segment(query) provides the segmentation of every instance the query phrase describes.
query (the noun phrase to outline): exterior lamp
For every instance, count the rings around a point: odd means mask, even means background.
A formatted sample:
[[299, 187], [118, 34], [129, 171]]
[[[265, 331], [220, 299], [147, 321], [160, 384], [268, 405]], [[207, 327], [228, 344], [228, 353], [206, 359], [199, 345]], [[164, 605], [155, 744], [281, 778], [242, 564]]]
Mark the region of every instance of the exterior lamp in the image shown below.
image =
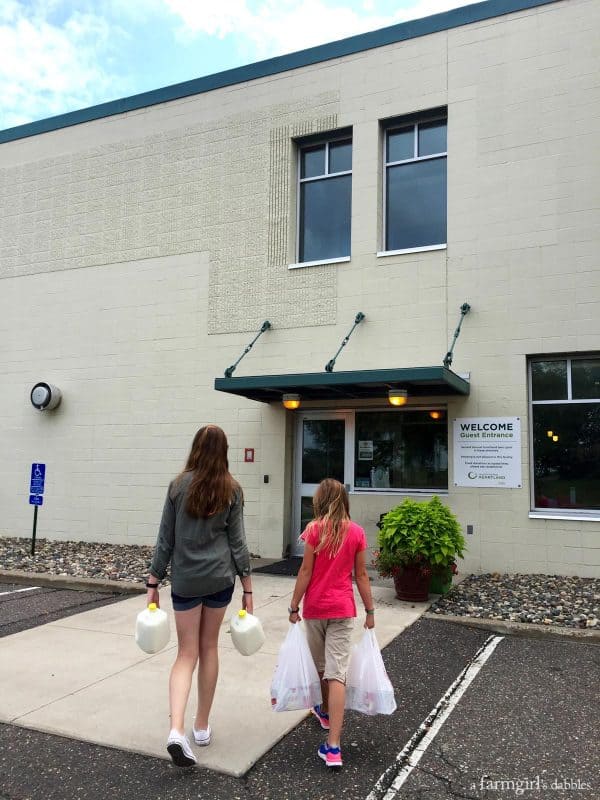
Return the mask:
[[438, 420], [442, 418], [444, 413], [443, 411], [439, 410], [431, 410], [429, 413], [430, 418], [434, 420]]
[[559, 436], [555, 434], [555, 435], [552, 436], [552, 441], [556, 443], [559, 439]]
[[548, 430], [547, 433], [548, 438], [552, 438], [553, 436], [553, 432], [552, 430]]
[[301, 403], [301, 399], [299, 394], [283, 394], [282, 398], [282, 402], [284, 407], [289, 410], [293, 410], [298, 409]]
[[408, 396], [407, 390], [403, 389], [390, 389], [388, 393], [388, 400], [391, 405], [396, 406], [402, 406], [406, 404]]
[[35, 384], [30, 393], [30, 400], [32, 405], [37, 409], [41, 411], [46, 410], [51, 410], [57, 408], [60, 404], [62, 395], [60, 390], [55, 386], [42, 381]]

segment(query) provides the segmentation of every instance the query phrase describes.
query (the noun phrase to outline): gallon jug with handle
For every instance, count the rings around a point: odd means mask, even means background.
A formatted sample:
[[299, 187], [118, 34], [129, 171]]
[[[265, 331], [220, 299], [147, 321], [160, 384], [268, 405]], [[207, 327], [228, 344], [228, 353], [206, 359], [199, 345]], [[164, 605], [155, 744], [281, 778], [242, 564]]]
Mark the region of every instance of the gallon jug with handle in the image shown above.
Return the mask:
[[246, 612], [245, 610], [240, 610], [237, 614], [232, 617], [230, 621], [230, 630], [233, 643], [237, 650], [243, 655], [249, 656], [256, 652], [262, 646], [265, 641], [265, 635], [260, 620], [255, 616]]
[[169, 641], [170, 635], [168, 616], [165, 611], [157, 607], [156, 603], [150, 603], [147, 608], [140, 612], [137, 616], [136, 625], [135, 640], [138, 646], [145, 652], [151, 654], [156, 653], [163, 649]]

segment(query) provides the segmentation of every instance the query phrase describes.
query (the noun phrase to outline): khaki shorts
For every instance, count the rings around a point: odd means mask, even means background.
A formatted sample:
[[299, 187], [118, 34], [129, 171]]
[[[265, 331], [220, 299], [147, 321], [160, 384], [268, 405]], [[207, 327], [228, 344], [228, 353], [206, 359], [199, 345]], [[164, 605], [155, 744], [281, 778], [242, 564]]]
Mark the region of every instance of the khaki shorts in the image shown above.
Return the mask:
[[318, 672], [323, 674], [323, 678], [329, 680], [337, 680], [345, 684], [347, 670], [350, 654], [351, 639], [354, 625], [354, 618], [342, 618], [340, 619], [304, 619], [306, 634], [309, 647]]

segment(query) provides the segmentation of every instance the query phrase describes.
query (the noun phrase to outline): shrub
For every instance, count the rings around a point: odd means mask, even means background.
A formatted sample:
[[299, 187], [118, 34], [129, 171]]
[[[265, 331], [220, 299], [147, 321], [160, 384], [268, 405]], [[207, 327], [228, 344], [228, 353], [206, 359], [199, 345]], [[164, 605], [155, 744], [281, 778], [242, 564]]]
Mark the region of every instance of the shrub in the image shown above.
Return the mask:
[[378, 540], [379, 549], [375, 554], [373, 564], [381, 576], [388, 577], [399, 574], [406, 565], [420, 565], [423, 572], [439, 571], [447, 568], [451, 568], [457, 558], [462, 558], [466, 545], [459, 523], [451, 510], [440, 501], [439, 497], [435, 496], [428, 501], [417, 501], [407, 498], [381, 518]]

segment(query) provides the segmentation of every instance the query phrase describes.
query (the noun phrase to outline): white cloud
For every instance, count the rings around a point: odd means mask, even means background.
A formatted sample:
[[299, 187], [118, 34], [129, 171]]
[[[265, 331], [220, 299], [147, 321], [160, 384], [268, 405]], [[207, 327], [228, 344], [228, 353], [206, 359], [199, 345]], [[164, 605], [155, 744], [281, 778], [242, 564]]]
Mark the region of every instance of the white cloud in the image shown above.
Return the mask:
[[116, 79], [100, 66], [100, 53], [105, 54], [112, 46], [115, 30], [108, 22], [92, 13], [77, 11], [64, 14], [60, 25], [52, 21], [53, 15], [59, 8], [59, 3], [53, 0], [25, 5], [15, 0], [4, 0], [0, 12], [0, 126], [5, 128], [90, 105], [112, 97], [120, 91]]
[[406, 20], [426, 16], [466, 4], [464, 0], [417, 0], [406, 7], [400, 7], [392, 14], [374, 14], [377, 3], [372, 0], [365, 0], [356, 10], [343, 3], [333, 4], [320, 0], [229, 0], [220, 4], [207, 0], [163, 0], [165, 4], [184, 23], [180, 33], [187, 38], [196, 34], [204, 34], [222, 39], [228, 36], [235, 36], [243, 51], [253, 50], [257, 59], [287, 53], [384, 27]]
[[0, 0], [0, 129], [86, 107], [211, 72], [318, 45], [465, 4], [465, 0], [220, 0], [95, 0]]
[[458, 7], [468, 5], [477, 0], [418, 0], [411, 4], [408, 8], [403, 11], [400, 20], [416, 19], [427, 16], [440, 13]]

